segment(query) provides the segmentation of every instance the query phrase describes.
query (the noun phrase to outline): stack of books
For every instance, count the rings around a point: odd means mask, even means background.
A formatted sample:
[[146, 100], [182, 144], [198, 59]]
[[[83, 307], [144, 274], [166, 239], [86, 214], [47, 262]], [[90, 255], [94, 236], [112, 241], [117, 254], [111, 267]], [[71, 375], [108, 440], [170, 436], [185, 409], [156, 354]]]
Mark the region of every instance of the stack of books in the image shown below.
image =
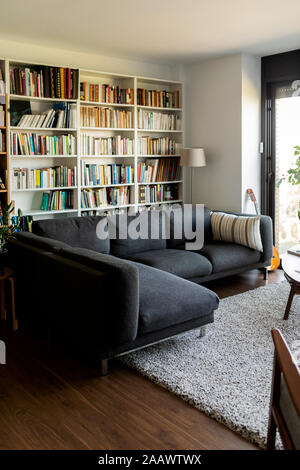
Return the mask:
[[133, 116], [131, 111], [119, 110], [109, 108], [87, 107], [85, 106], [80, 108], [80, 119], [82, 127], [92, 127], [115, 128], [132, 128], [133, 124]]
[[179, 91], [175, 91], [171, 92], [166, 90], [149, 90], [141, 88], [137, 88], [137, 104], [141, 106], [157, 107], [174, 108], [179, 108]]
[[141, 155], [179, 155], [181, 148], [181, 144], [177, 144], [175, 140], [167, 137], [153, 138], [148, 137], [150, 136], [143, 136], [138, 139], [138, 153]]
[[24, 114], [17, 125], [17, 127], [24, 128], [77, 128], [76, 115], [76, 104], [68, 103], [64, 104], [58, 104], [46, 112], [42, 114]]
[[77, 176], [77, 168], [70, 168], [63, 166], [57, 166], [51, 168], [35, 169], [27, 168], [23, 169], [15, 168], [13, 170], [13, 185], [14, 189], [23, 189], [46, 188], [51, 188], [72, 186], [76, 186]]
[[181, 130], [181, 120], [178, 115], [172, 114], [168, 114], [157, 112], [151, 112], [138, 109], [138, 129], [165, 130]]
[[125, 137], [118, 136], [105, 138], [89, 136], [90, 135], [81, 134], [81, 151], [83, 155], [133, 155], [134, 147], [134, 143], [133, 139]]
[[112, 86], [108, 84], [93, 84], [85, 81], [80, 83], [80, 99], [84, 101], [91, 101], [103, 103], [126, 104], [134, 104], [134, 89], [130, 88], [123, 89], [118, 86]]
[[144, 182], [146, 183], [159, 181], [175, 181], [180, 179], [180, 170], [179, 159], [169, 158], [164, 159], [149, 159], [144, 163], [138, 163], [137, 176], [138, 182]]
[[46, 211], [59, 210], [73, 209], [73, 201], [74, 197], [73, 195], [73, 191], [69, 190], [63, 191], [59, 190], [56, 191], [43, 192], [41, 202], [40, 210]]
[[134, 168], [131, 166], [126, 166], [122, 164], [101, 165], [91, 164], [84, 164], [84, 162], [81, 162], [81, 170], [82, 186], [89, 186], [119, 184], [133, 183], [134, 179]]
[[139, 186], [139, 202], [148, 204], [149, 203], [154, 203], [159, 202], [177, 200], [178, 191], [177, 187], [173, 185], [162, 185], [158, 184], [151, 186]]
[[76, 138], [70, 134], [66, 135], [52, 136], [46, 135], [48, 136], [31, 133], [16, 133], [12, 132], [10, 137], [11, 151], [12, 155], [76, 155]]
[[77, 99], [78, 75], [78, 71], [73, 69], [44, 66], [36, 66], [34, 67], [18, 67], [10, 69], [10, 93], [20, 95], [36, 97], [42, 97], [64, 99]]

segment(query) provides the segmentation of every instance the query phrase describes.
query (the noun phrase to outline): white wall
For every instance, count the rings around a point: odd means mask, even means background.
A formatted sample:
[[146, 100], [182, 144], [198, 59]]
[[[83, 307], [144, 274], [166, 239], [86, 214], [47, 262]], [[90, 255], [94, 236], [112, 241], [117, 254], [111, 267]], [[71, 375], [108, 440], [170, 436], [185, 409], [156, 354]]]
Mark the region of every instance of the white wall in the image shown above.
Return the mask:
[[244, 54], [242, 56], [242, 186], [242, 211], [247, 212], [254, 213], [255, 211], [253, 204], [249, 199], [247, 195], [247, 188], [252, 188], [260, 206], [261, 186], [261, 157], [259, 152], [260, 130], [260, 114], [261, 92], [261, 63], [260, 59], [252, 55]]
[[[193, 192], [192, 199], [193, 203], [203, 203], [213, 209], [240, 211], [248, 209], [245, 196], [246, 187], [252, 187], [257, 191], [260, 185], [260, 165], [258, 154], [260, 127], [260, 59], [247, 54], [236, 54], [195, 64], [186, 68], [186, 94], [185, 127], [186, 131], [185, 145], [192, 147], [204, 147], [207, 158], [207, 167], [193, 169]], [[188, 187], [190, 179], [189, 169], [186, 173], [186, 186]], [[186, 201], [189, 201], [188, 195]]]
[[66, 50], [41, 46], [35, 44], [23, 43], [6, 40], [0, 40], [0, 57], [5, 58], [29, 61], [40, 63], [92, 69], [103, 71], [146, 76], [165, 79], [172, 79], [177, 80], [177, 69], [169, 65], [130, 60], [123, 58], [111, 57], [93, 54], [88, 54], [84, 52], [77, 52]]
[[192, 202], [197, 203], [203, 203], [213, 209], [224, 209], [240, 210], [241, 174], [241, 71], [241, 54], [237, 54], [207, 61], [192, 65], [187, 68], [186, 99], [187, 103], [185, 119], [186, 131], [186, 144], [191, 147], [204, 147], [207, 159], [207, 166], [203, 168], [193, 168], [193, 189]]

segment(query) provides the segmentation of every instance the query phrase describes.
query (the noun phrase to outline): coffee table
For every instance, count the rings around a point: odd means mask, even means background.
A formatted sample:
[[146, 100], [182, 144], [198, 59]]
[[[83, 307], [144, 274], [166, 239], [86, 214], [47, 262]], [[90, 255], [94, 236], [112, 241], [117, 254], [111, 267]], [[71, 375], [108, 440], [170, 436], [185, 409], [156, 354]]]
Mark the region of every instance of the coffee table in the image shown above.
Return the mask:
[[[286, 308], [284, 316], [284, 320], [288, 319], [293, 299], [295, 295], [300, 294], [300, 257], [293, 254], [287, 253], [282, 256], [282, 267], [284, 271], [284, 274], [289, 283], [291, 288]], [[296, 245], [295, 249], [300, 249], [300, 247]]]

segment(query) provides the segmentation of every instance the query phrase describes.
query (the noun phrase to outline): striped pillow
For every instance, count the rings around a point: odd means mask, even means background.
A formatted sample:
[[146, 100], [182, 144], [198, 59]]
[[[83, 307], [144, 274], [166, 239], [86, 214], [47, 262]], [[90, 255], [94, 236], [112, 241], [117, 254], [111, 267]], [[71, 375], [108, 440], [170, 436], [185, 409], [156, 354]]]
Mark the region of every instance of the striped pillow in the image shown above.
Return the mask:
[[260, 218], [256, 217], [238, 216], [221, 212], [211, 212], [211, 222], [213, 235], [213, 239], [236, 243], [258, 251], [263, 252], [263, 249], [260, 232]]

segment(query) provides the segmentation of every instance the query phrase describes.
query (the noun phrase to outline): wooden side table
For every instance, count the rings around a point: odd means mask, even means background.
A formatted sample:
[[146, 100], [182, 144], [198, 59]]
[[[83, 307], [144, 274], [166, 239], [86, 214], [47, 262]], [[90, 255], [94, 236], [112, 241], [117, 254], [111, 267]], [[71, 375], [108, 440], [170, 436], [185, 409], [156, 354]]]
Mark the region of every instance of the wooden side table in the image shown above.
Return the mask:
[[15, 306], [15, 290], [14, 271], [10, 268], [4, 268], [4, 273], [0, 277], [0, 293], [1, 297], [0, 299], [1, 319], [6, 321], [7, 315], [5, 301], [5, 281], [9, 281], [11, 288], [11, 300], [12, 322], [14, 332], [18, 329], [18, 321], [16, 317]]

